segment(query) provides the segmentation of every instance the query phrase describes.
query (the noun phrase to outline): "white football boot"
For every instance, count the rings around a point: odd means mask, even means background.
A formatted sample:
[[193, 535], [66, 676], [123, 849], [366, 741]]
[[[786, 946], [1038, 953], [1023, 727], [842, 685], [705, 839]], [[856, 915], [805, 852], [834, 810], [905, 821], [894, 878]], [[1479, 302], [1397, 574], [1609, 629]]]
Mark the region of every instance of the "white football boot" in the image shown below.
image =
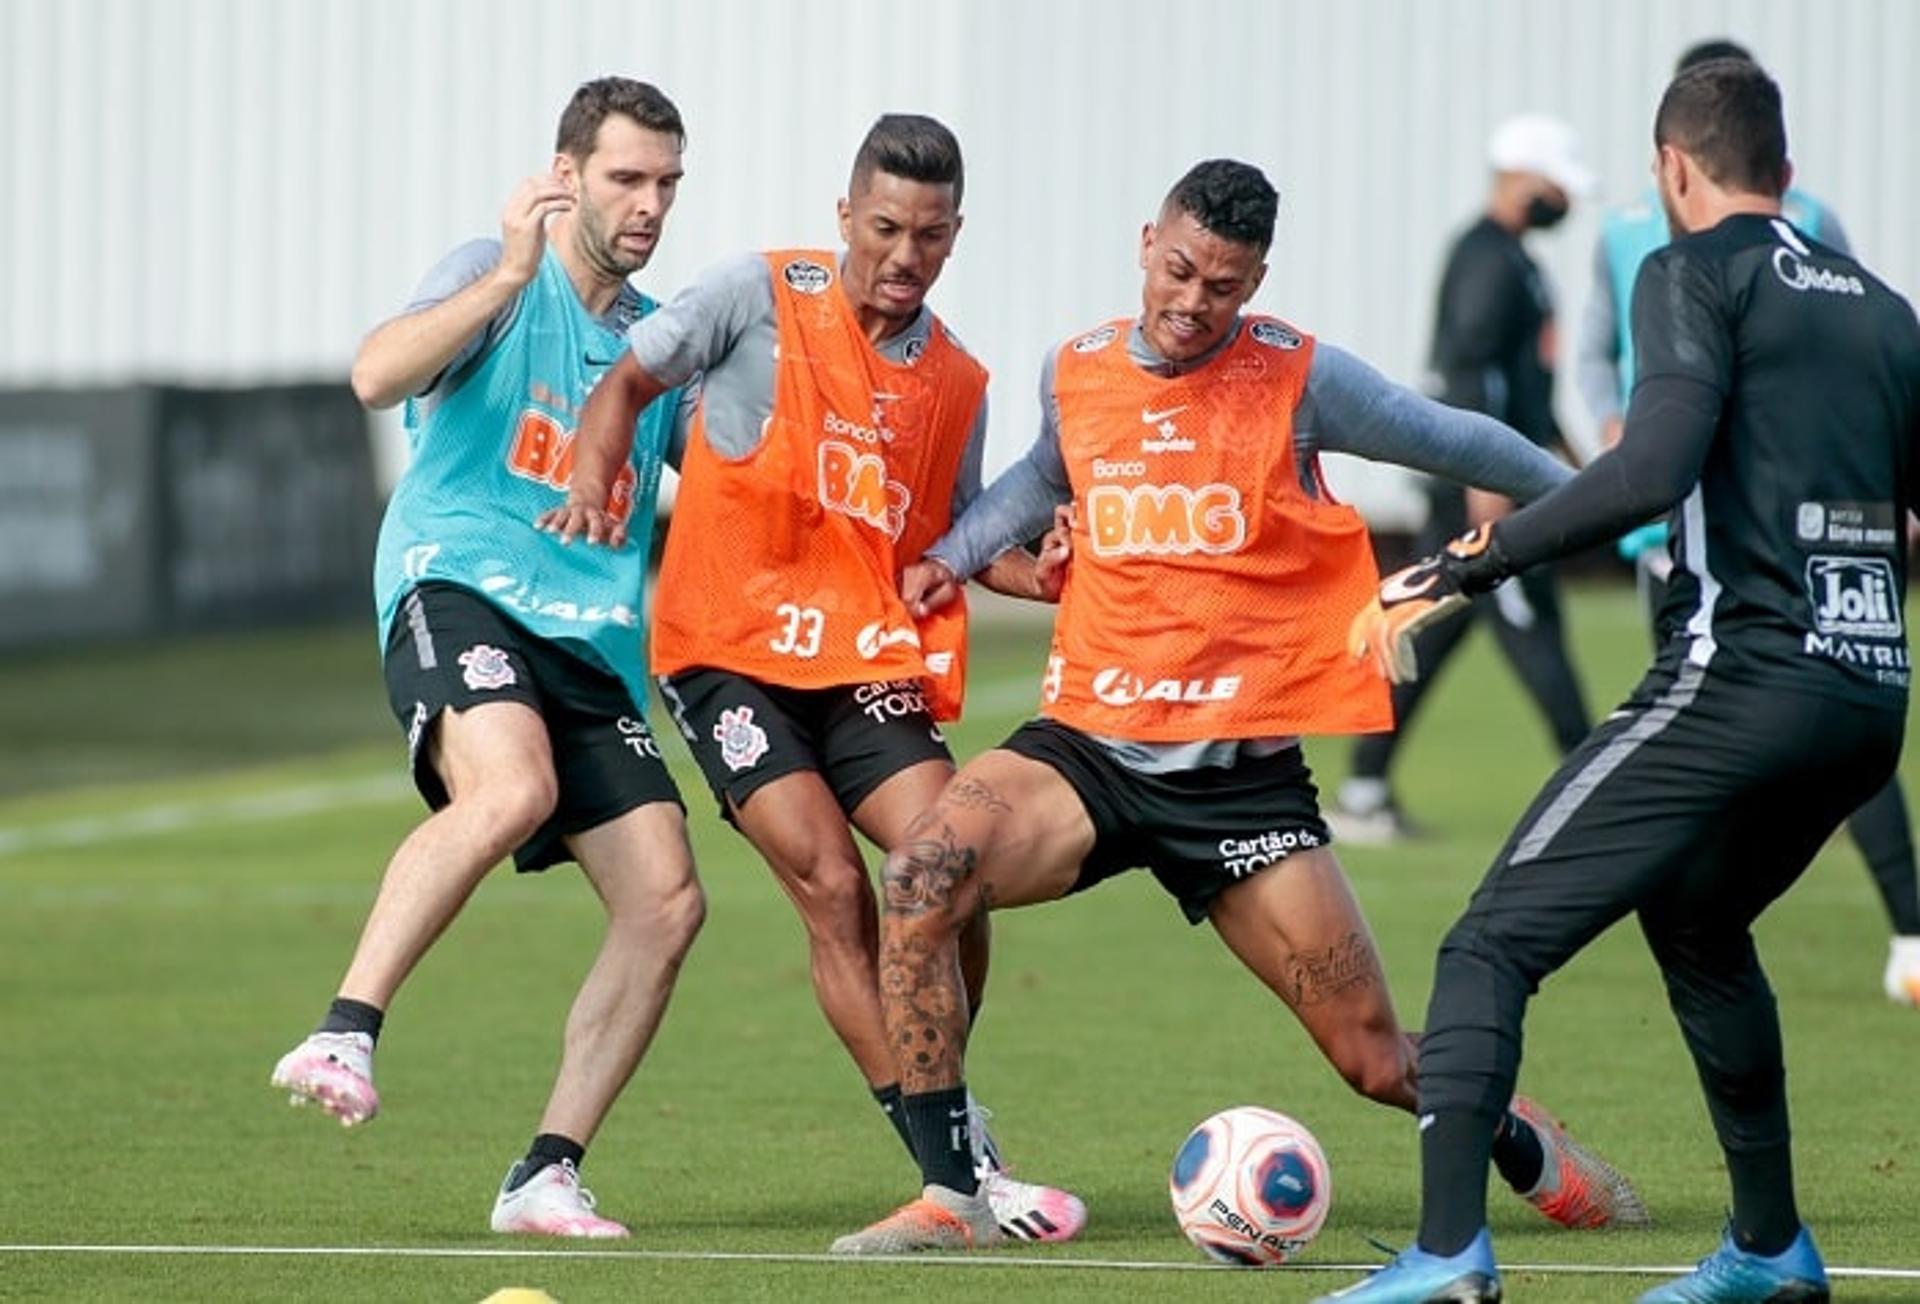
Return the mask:
[[582, 1185], [577, 1171], [570, 1159], [547, 1165], [517, 1188], [508, 1190], [524, 1159], [510, 1167], [494, 1205], [489, 1226], [497, 1233], [604, 1239], [625, 1238], [631, 1234], [626, 1226], [596, 1214], [593, 1194]]
[[1883, 980], [1885, 993], [1891, 1001], [1909, 1006], [1920, 1007], [1920, 936], [1896, 936], [1891, 939], [1889, 957]]
[[279, 1060], [270, 1077], [270, 1085], [289, 1091], [291, 1104], [297, 1106], [314, 1103], [347, 1128], [375, 1118], [380, 1101], [372, 1080], [371, 1058], [374, 1046], [373, 1038], [365, 1033], [315, 1032]]
[[976, 1178], [1005, 1237], [1031, 1241], [1060, 1242], [1074, 1239], [1086, 1225], [1086, 1209], [1081, 1199], [1066, 1190], [1019, 1181], [1009, 1175], [987, 1125], [992, 1112], [979, 1104], [969, 1092], [968, 1102]]

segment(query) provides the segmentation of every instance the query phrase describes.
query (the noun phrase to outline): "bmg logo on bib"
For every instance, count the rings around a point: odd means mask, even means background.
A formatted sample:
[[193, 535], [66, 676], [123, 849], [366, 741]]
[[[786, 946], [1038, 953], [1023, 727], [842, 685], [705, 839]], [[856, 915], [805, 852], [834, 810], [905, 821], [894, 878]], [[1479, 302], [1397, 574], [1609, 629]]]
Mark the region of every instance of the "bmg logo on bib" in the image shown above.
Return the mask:
[[1903, 633], [1902, 613], [1897, 594], [1895, 571], [1892, 562], [1884, 558], [1848, 558], [1817, 556], [1808, 559], [1806, 572], [1814, 626], [1819, 633], [1872, 638], [1900, 638]]

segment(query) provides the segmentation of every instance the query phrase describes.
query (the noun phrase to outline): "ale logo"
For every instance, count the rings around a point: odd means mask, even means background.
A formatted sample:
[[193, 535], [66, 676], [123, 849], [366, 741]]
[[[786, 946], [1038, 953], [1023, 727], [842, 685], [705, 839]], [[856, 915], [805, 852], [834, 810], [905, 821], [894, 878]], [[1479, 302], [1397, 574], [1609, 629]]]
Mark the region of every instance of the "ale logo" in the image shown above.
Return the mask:
[[1151, 681], [1123, 667], [1106, 667], [1092, 676], [1091, 687], [1095, 697], [1107, 706], [1125, 707], [1144, 702], [1201, 704], [1231, 701], [1240, 692], [1241, 676], [1227, 675], [1209, 679], [1162, 678]]

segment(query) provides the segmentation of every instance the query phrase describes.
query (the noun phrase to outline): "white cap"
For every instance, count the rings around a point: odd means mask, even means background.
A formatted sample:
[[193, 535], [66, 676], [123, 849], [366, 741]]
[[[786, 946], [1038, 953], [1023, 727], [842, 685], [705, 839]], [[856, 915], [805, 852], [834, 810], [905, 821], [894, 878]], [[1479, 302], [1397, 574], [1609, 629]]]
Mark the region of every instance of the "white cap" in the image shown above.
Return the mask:
[[1528, 173], [1544, 177], [1573, 197], [1592, 194], [1596, 178], [1584, 163], [1578, 135], [1568, 123], [1546, 114], [1528, 113], [1510, 117], [1497, 126], [1488, 141], [1488, 161], [1496, 171]]

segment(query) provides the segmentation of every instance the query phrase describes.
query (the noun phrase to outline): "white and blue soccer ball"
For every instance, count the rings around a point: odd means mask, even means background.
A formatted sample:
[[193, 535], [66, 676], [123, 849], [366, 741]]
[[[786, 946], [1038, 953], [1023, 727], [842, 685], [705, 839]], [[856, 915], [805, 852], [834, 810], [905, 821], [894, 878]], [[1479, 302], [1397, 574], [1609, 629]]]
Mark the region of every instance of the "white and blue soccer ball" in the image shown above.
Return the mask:
[[1244, 1105], [1216, 1113], [1194, 1128], [1176, 1154], [1168, 1181], [1175, 1216], [1188, 1238], [1207, 1255], [1222, 1262], [1246, 1266], [1267, 1266], [1287, 1262], [1310, 1243], [1325, 1222], [1331, 1203], [1331, 1177], [1325, 1154], [1310, 1130], [1295, 1119], [1265, 1108]]

